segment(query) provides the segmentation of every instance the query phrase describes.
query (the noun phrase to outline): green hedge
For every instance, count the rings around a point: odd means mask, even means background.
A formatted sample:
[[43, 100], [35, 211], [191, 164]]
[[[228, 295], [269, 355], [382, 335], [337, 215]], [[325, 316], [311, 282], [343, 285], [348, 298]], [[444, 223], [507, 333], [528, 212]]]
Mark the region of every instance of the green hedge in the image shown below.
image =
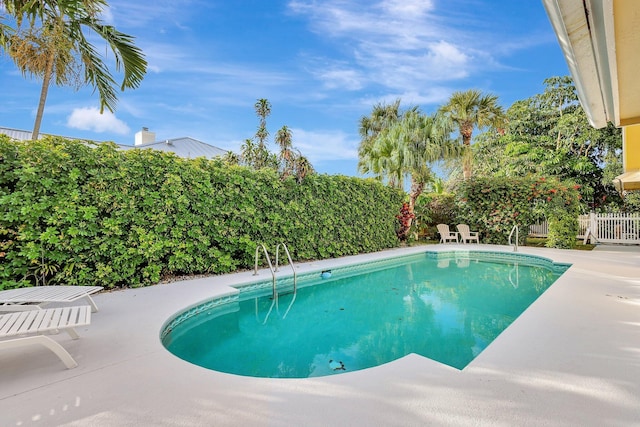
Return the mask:
[[252, 267], [257, 243], [265, 243], [272, 252], [277, 243], [286, 242], [295, 260], [320, 259], [380, 250], [398, 245], [395, 216], [402, 202], [402, 194], [374, 181], [340, 176], [312, 175], [298, 185], [293, 178], [281, 180], [275, 171], [267, 169], [258, 171], [202, 159], [189, 160], [154, 150], [119, 150], [112, 144], [91, 145], [78, 141], [50, 138], [34, 142], [16, 142], [0, 135], [0, 261], [2, 268], [0, 289], [42, 284], [101, 285], [107, 287], [149, 285], [168, 275], [223, 273]]

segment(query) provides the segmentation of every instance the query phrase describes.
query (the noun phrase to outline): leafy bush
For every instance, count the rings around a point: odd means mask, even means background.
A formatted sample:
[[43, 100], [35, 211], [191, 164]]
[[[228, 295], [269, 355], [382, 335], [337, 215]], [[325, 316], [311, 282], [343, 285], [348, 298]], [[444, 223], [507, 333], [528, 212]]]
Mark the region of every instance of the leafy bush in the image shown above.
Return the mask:
[[446, 193], [438, 194], [434, 193], [422, 194], [417, 200], [415, 208], [416, 220], [416, 225], [419, 235], [427, 235], [432, 237], [436, 237], [436, 225], [441, 223], [451, 225], [456, 224], [457, 214], [457, 209], [455, 195]]
[[560, 248], [573, 247], [577, 233], [577, 217], [579, 213], [579, 199], [578, 186], [552, 179], [531, 177], [519, 178], [478, 178], [461, 183], [458, 195], [460, 219], [479, 231], [482, 241], [486, 243], [507, 244], [509, 234], [515, 224], [521, 232], [519, 244], [524, 244], [529, 226], [541, 219], [548, 218], [550, 227], [547, 246]]
[[166, 275], [221, 273], [252, 267], [256, 246], [263, 242], [272, 251], [277, 243], [286, 242], [295, 260], [326, 258], [374, 251], [397, 246], [395, 214], [402, 202], [402, 194], [375, 181], [341, 176], [313, 175], [299, 184], [292, 178], [281, 180], [275, 171], [268, 169], [257, 171], [203, 159], [184, 159], [159, 151], [134, 149], [120, 152], [113, 143], [96, 145], [56, 138], [18, 143], [0, 135], [0, 289], [40, 284], [102, 285], [107, 287], [149, 285]]
[[576, 238], [579, 226], [577, 215], [563, 214], [565, 215], [553, 215], [548, 218], [549, 229], [546, 246], [549, 247], [565, 249], [572, 249], [576, 243]]

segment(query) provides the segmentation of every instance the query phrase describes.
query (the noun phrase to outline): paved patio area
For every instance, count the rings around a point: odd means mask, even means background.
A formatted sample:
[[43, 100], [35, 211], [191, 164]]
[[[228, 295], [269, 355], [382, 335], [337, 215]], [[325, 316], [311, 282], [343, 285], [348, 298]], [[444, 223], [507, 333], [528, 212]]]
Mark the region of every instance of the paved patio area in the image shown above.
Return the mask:
[[[229, 286], [255, 279], [249, 272], [97, 294], [95, 300], [101, 310], [93, 316], [91, 325], [78, 331], [82, 338], [74, 341], [65, 334], [54, 336], [80, 364], [69, 371], [50, 351], [36, 347], [29, 350], [7, 350], [0, 352], [0, 426], [414, 426], [437, 425], [466, 426], [631, 426], [640, 424], [640, 248], [634, 247], [624, 252], [602, 246], [591, 252], [520, 247], [519, 252], [543, 256], [574, 265], [466, 368], [460, 371], [413, 354], [380, 367], [333, 376], [308, 379], [257, 379], [214, 372], [186, 363], [166, 351], [159, 341], [160, 328], [169, 317], [189, 305], [229, 291]], [[400, 249], [373, 254], [296, 265], [299, 273], [394, 255], [465, 246], [452, 244]], [[508, 247], [472, 245], [476, 248], [511, 251]]]

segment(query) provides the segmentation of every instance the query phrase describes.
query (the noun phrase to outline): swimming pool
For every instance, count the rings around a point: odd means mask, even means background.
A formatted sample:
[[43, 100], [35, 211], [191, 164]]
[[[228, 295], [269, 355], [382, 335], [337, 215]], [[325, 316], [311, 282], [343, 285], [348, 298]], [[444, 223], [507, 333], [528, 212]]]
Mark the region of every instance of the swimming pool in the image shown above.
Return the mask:
[[203, 302], [176, 315], [163, 326], [160, 338], [167, 349], [180, 358], [206, 368], [239, 375], [276, 378], [302, 378], [329, 375], [363, 369], [390, 362], [412, 352], [462, 370], [555, 281], [570, 266], [539, 257], [514, 253], [455, 251], [451, 252], [431, 252], [333, 269], [330, 279], [322, 279], [319, 272], [298, 277], [298, 293], [291, 293], [292, 278], [278, 278], [279, 298], [271, 299], [271, 280], [261, 281], [238, 288], [239, 293]]

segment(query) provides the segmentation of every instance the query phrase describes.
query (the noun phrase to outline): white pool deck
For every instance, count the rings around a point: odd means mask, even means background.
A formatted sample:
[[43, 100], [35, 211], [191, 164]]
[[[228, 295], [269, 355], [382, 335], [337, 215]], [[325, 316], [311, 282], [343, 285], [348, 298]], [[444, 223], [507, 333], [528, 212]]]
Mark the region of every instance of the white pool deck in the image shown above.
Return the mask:
[[[0, 351], [0, 426], [441, 426], [640, 426], [640, 247], [600, 248], [590, 252], [521, 247], [519, 253], [539, 255], [574, 265], [464, 370], [458, 370], [413, 354], [380, 367], [327, 377], [308, 379], [262, 379], [229, 375], [194, 366], [173, 356], [160, 344], [159, 335], [163, 323], [181, 308], [228, 291], [229, 285], [256, 280], [249, 272], [97, 294], [94, 298], [100, 310], [93, 315], [91, 326], [78, 330], [82, 338], [72, 341], [66, 333], [54, 336], [80, 364], [70, 371], [50, 352], [43, 348]], [[359, 256], [296, 265], [298, 273], [400, 254], [452, 248], [512, 251], [506, 247], [446, 244], [407, 248]], [[262, 271], [261, 276], [268, 279], [268, 272]]]

